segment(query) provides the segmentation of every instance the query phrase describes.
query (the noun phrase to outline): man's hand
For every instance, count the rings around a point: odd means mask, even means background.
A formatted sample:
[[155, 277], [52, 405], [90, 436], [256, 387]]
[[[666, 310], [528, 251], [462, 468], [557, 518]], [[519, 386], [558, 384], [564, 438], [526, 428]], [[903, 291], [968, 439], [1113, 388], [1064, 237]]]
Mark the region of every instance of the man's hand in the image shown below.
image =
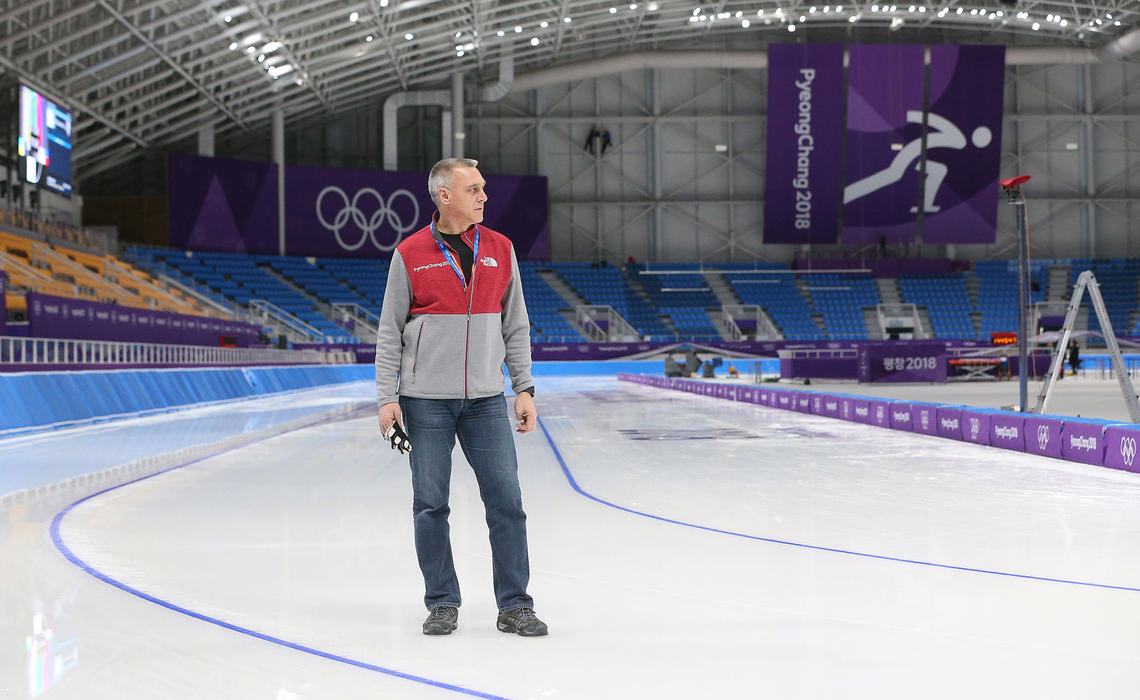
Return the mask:
[[524, 391], [517, 394], [515, 404], [515, 416], [520, 422], [516, 424], [516, 430], [520, 433], [527, 433], [531, 432], [535, 429], [537, 422], [537, 412], [535, 407], [533, 398], [529, 393]]
[[379, 410], [378, 421], [380, 431], [383, 436], [386, 433], [393, 422], [402, 422], [402, 416], [399, 404], [394, 402], [381, 406]]

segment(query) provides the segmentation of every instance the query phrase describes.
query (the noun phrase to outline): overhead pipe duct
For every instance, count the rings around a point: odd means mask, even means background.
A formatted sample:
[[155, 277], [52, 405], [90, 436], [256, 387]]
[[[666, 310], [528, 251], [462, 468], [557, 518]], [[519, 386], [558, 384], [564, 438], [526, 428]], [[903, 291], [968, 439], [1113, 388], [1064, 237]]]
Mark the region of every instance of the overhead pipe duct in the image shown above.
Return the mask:
[[[383, 170], [393, 171], [397, 169], [398, 138], [397, 121], [397, 112], [403, 106], [440, 106], [448, 109], [451, 104], [451, 93], [447, 90], [427, 90], [396, 93], [389, 96], [385, 101], [383, 108]], [[448, 141], [447, 136], [450, 130], [450, 119], [445, 119], [444, 140]], [[443, 151], [450, 151], [450, 143], [445, 143]]]
[[[406, 106], [439, 106], [444, 108], [442, 130], [442, 153], [444, 157], [465, 155], [465, 138], [463, 114], [464, 100], [463, 75], [459, 72], [452, 77], [451, 90], [432, 90], [395, 93], [386, 98], [383, 108], [383, 170], [396, 170], [398, 159], [398, 133], [396, 116], [399, 109]], [[513, 57], [507, 53], [499, 61], [499, 80], [494, 84], [471, 91], [470, 97], [480, 102], [492, 102], [500, 100], [509, 93], [514, 79]]]

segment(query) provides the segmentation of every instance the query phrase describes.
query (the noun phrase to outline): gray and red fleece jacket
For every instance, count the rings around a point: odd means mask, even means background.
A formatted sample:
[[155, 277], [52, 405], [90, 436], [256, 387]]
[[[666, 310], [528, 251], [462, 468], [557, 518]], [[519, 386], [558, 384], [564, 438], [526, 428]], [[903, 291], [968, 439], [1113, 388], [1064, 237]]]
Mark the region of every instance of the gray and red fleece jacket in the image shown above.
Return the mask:
[[[378, 405], [396, 402], [399, 396], [426, 398], [481, 398], [500, 394], [505, 386], [502, 365], [506, 363], [515, 393], [535, 385], [531, 376], [530, 326], [513, 246], [506, 236], [478, 225], [479, 245], [467, 285], [439, 247], [448, 245], [429, 225], [403, 240], [393, 253], [381, 313], [375, 359]], [[464, 241], [474, 248], [475, 226], [463, 234]], [[458, 266], [459, 256], [449, 248], [453, 260]]]

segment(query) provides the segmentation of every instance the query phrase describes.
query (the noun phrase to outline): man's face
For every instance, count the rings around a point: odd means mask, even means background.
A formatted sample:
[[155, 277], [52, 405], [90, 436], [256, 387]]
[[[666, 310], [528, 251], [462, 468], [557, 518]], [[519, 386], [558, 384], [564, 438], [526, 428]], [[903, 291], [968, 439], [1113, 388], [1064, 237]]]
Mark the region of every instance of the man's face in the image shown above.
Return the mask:
[[452, 172], [452, 187], [441, 190], [441, 209], [446, 209], [445, 213], [454, 220], [461, 221], [465, 227], [482, 222], [484, 214], [484, 204], [488, 199], [485, 190], [486, 183], [477, 168], [457, 167]]

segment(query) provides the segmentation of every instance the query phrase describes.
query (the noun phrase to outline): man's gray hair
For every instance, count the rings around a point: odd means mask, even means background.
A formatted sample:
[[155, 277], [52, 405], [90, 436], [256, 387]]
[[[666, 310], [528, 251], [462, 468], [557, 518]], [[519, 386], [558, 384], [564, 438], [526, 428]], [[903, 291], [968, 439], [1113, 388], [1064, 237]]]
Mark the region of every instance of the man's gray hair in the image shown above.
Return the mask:
[[446, 158], [436, 163], [431, 169], [428, 180], [429, 193], [434, 203], [439, 206], [438, 192], [439, 188], [452, 188], [452, 175], [455, 168], [460, 167], [476, 168], [478, 164], [478, 160], [467, 158]]

